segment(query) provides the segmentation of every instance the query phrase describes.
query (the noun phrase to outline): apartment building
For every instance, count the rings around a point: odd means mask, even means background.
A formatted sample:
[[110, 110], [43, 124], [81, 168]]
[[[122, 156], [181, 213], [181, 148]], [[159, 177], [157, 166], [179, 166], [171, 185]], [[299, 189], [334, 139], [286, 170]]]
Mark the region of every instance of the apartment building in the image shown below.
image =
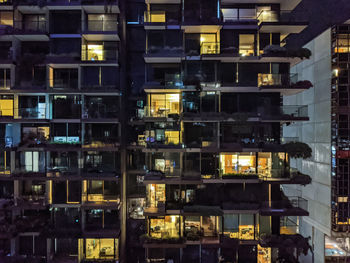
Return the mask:
[[210, 0], [158, 1], [132, 1], [132, 8], [127, 16], [128, 41], [134, 44], [129, 46], [128, 57], [130, 85], [129, 107], [127, 199], [128, 203], [128, 260], [132, 262], [227, 262], [276, 262], [279, 257], [294, 263], [301, 250], [308, 251], [308, 240], [297, 233], [300, 217], [308, 215], [306, 200], [298, 196], [285, 198], [281, 185], [310, 183], [309, 176], [290, 168], [290, 159], [297, 156], [292, 154], [289, 147], [297, 138], [284, 138], [284, 143], [280, 140], [282, 126], [308, 121], [308, 107], [302, 104], [284, 105], [283, 98], [309, 89], [312, 85], [308, 80], [290, 72], [290, 67], [310, 56], [308, 49], [290, 50], [284, 47], [286, 36], [301, 32], [308, 24], [304, 21], [295, 21], [290, 13], [300, 1], [268, 1]]
[[52, 1], [0, 1], [0, 7], [0, 98], [1, 192], [1, 262], [94, 262], [98, 261], [115, 262], [119, 259], [121, 188], [120, 182], [121, 168], [121, 120], [121, 97], [119, 47], [119, 10], [118, 1], [68, 1], [64, 0]]
[[312, 183], [304, 188], [293, 186], [285, 187], [285, 193], [293, 195], [297, 193], [308, 200], [310, 217], [300, 219], [300, 232], [304, 235], [312, 237], [311, 241], [315, 252], [315, 261], [309, 255], [303, 258], [303, 262], [333, 262], [346, 261], [349, 253], [349, 187], [348, 183], [349, 173], [348, 165], [349, 161], [348, 119], [349, 111], [348, 107], [349, 103], [349, 76], [348, 72], [349, 64], [349, 41], [350, 25], [349, 21], [342, 24], [333, 25], [304, 46], [313, 52], [310, 60], [299, 63], [292, 70], [313, 82], [314, 87], [302, 93], [284, 98], [284, 104], [300, 103], [307, 104], [309, 109], [310, 121], [306, 123], [295, 123], [283, 129], [283, 136], [295, 136], [301, 141], [307, 143], [313, 150], [313, 155], [311, 159], [294, 161], [292, 166], [297, 168], [302, 172], [309, 174], [312, 178]]
[[304, 21], [295, 21], [291, 13], [300, 0], [239, 1], [235, 0], [143, 0], [128, 1], [74, 0], [0, 0], [0, 129], [1, 135], [0, 176], [1, 220], [0, 235], [1, 261], [20, 262], [274, 262], [279, 258], [292, 262], [298, 258], [301, 250], [310, 253], [308, 239], [298, 234], [300, 217], [308, 215], [307, 201], [300, 196], [286, 197], [282, 190], [282, 185], [311, 183], [308, 175], [290, 167], [290, 158], [309, 156], [304, 144], [290, 143], [296, 137], [280, 139], [282, 127], [295, 123], [303, 123], [309, 120], [307, 104], [283, 104], [283, 99], [309, 89], [313, 85], [301, 75], [290, 73], [290, 67], [310, 56], [308, 49], [289, 50], [283, 46], [287, 35], [300, 33], [308, 24]]

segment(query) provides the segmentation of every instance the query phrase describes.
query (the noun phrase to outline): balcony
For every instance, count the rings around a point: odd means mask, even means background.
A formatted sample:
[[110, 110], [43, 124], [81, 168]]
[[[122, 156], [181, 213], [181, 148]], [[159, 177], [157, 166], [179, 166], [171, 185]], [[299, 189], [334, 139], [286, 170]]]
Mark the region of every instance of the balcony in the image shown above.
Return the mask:
[[271, 92], [275, 91], [280, 92], [284, 95], [294, 95], [301, 92], [306, 90], [312, 87], [311, 82], [307, 81], [298, 81], [298, 74], [266, 74], [258, 73], [258, 88], [263, 91], [267, 92]]
[[211, 55], [220, 54], [220, 42], [201, 42], [200, 53], [202, 55]]
[[268, 121], [271, 122], [277, 121], [278, 122], [303, 121], [307, 121], [309, 120], [308, 113], [308, 107], [307, 105], [303, 106], [295, 105], [283, 105], [285, 106], [265, 107], [258, 108], [257, 112], [257, 116], [264, 122]]
[[117, 16], [110, 14], [88, 14], [88, 19], [86, 23], [86, 27], [83, 33], [84, 37], [87, 41], [119, 41], [119, 37], [117, 33], [118, 31], [118, 23]]
[[167, 25], [179, 25], [181, 19], [179, 15], [180, 11], [176, 12], [160, 11], [145, 11], [144, 14], [144, 21], [145, 29], [165, 29]]
[[283, 200], [277, 201], [264, 202], [262, 203], [262, 207], [260, 209], [260, 214], [266, 216], [307, 216], [309, 215], [308, 208], [308, 202], [306, 199], [299, 197], [290, 197], [286, 198], [283, 198]]
[[82, 45], [82, 47], [81, 60], [87, 62], [110, 62], [117, 63], [117, 54], [118, 50], [115, 47], [107, 49], [103, 44], [85, 44], [87, 45]]
[[114, 122], [119, 116], [119, 97], [95, 97], [85, 96], [85, 104], [82, 116], [83, 121], [96, 122], [104, 122], [109, 120]]
[[118, 29], [118, 21], [117, 19], [97, 20], [93, 20], [89, 19], [87, 22], [87, 31], [90, 32], [116, 32]]
[[307, 27], [308, 23], [307, 21], [303, 21], [299, 20], [293, 15], [292, 16], [292, 11], [282, 10], [277, 11], [273, 10], [263, 10], [257, 14], [257, 18], [260, 29], [260, 32], [266, 33], [271, 32], [275, 32], [275, 31], [279, 32], [284, 35], [295, 33], [299, 33]]
[[[46, 35], [48, 32], [47, 27], [47, 23], [44, 19], [36, 20], [30, 19], [32, 20], [26, 20], [20, 21], [22, 20], [16, 20], [13, 22], [14, 32], [15, 35], [19, 35], [19, 39], [30, 41], [28, 40], [34, 41], [34, 40], [38, 41], [43, 40], [48, 40], [48, 37], [41, 37], [38, 35]], [[29, 36], [27, 38], [23, 38], [25, 37], [20, 35], [36, 35], [38, 36], [32, 39], [28, 38]]]

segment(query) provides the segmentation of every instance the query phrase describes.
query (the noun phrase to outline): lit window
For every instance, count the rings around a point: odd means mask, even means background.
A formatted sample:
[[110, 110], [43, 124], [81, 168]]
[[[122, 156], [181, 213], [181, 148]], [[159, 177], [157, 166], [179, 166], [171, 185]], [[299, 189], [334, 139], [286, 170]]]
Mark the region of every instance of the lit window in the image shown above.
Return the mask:
[[102, 61], [105, 59], [104, 52], [104, 48], [102, 44], [88, 44], [82, 46], [82, 60], [85, 61], [87, 60], [92, 61]]
[[165, 23], [166, 21], [166, 16], [165, 11], [151, 11], [147, 12], [147, 10], [144, 15], [145, 21], [145, 22], [150, 23]]
[[[104, 238], [98, 239], [94, 238], [90, 238], [85, 240], [85, 259], [102, 259], [117, 260], [118, 258], [118, 239], [110, 239]], [[79, 247], [83, 246], [84, 242], [84, 240], [80, 239], [79, 242]], [[78, 250], [83, 251], [82, 247]], [[80, 255], [81, 257], [82, 259], [82, 255]]]
[[263, 247], [260, 247], [262, 246], [258, 245], [258, 262], [261, 263], [269, 263], [273, 262], [271, 260], [271, 248], [265, 247], [267, 248]]
[[165, 203], [165, 185], [163, 184], [151, 184], [147, 185], [147, 207], [151, 207], [155, 208], [158, 207], [158, 203], [161, 202], [161, 203]]
[[201, 54], [216, 54], [220, 53], [220, 44], [217, 40], [216, 34], [201, 34], [200, 37], [201, 50]]
[[166, 216], [163, 218], [156, 218], [150, 219], [150, 224], [149, 233], [151, 237], [162, 239], [177, 238], [179, 238], [180, 234], [180, 216], [176, 216], [172, 215], [173, 216]]
[[220, 157], [221, 167], [223, 175], [240, 174], [240, 175], [247, 174], [256, 174], [255, 163], [256, 158], [255, 154], [251, 153], [241, 153], [237, 154], [229, 154], [221, 155]]
[[179, 131], [165, 131], [165, 136], [167, 145], [168, 144], [174, 144], [176, 145], [180, 143], [180, 137], [179, 139], [180, 133]]
[[[13, 25], [13, 13], [11, 12], [5, 11], [1, 11], [0, 14], [0, 25], [14, 26]], [[1, 0], [0, 0], [0, 4], [1, 2]]]
[[338, 35], [337, 43], [337, 47], [335, 47], [335, 53], [348, 53], [350, 52], [350, 48], [349, 39], [348, 40], [347, 35]]
[[253, 34], [240, 34], [239, 37], [239, 54], [241, 54], [243, 56], [250, 56], [254, 55], [254, 42], [255, 38]]
[[13, 116], [13, 96], [1, 95], [0, 98], [0, 116]]
[[150, 104], [148, 115], [150, 117], [165, 117], [169, 114], [179, 114], [180, 112], [180, 94], [153, 94], [149, 95]]

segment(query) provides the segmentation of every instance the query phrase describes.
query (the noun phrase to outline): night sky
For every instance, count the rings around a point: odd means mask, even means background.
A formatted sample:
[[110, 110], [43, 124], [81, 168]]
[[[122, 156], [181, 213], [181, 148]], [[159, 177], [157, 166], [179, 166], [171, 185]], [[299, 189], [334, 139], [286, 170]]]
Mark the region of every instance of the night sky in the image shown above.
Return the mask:
[[309, 20], [309, 27], [305, 29], [302, 33], [297, 36], [294, 35], [289, 37], [287, 42], [288, 46], [293, 47], [297, 47], [305, 45], [308, 42], [328, 28], [334, 24], [342, 23], [349, 19], [350, 19], [350, 0], [303, 0], [294, 11], [294, 15], [298, 18], [303, 18], [303, 20]]

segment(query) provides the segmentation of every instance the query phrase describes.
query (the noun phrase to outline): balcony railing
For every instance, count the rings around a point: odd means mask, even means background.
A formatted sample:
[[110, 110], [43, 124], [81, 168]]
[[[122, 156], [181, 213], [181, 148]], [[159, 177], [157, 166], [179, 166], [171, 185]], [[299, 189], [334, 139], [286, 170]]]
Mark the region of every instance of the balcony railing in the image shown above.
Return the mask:
[[49, 79], [49, 82], [51, 86], [51, 88], [56, 89], [77, 89], [78, 87], [78, 79], [64, 79], [57, 78], [53, 79]]
[[174, 115], [174, 117], [179, 115], [179, 111], [178, 113], [170, 113], [170, 109], [169, 108], [153, 107], [147, 106], [145, 107], [144, 108], [144, 116], [147, 117], [171, 117], [168, 115]]
[[116, 20], [88, 20], [87, 23], [87, 30], [90, 31], [104, 31], [102, 32], [109, 31], [117, 31], [118, 29], [118, 21]]
[[285, 215], [298, 215], [301, 213], [307, 213], [308, 209], [308, 202], [306, 199], [299, 197], [288, 197], [288, 199], [277, 201], [270, 201], [262, 202], [262, 209], [264, 214], [267, 213], [281, 213], [281, 214], [285, 213]]
[[145, 11], [144, 14], [144, 23], [165, 23], [166, 21], [166, 12], [164, 11]]
[[257, 14], [257, 19], [259, 22], [259, 24], [263, 22], [303, 22], [299, 20], [299, 19], [292, 15], [292, 11], [288, 10], [262, 10], [261, 12]]
[[18, 111], [19, 117], [25, 119], [45, 119], [46, 117], [46, 108], [19, 108]]
[[174, 24], [178, 24], [180, 21], [180, 17], [178, 12], [154, 11], [145, 11], [144, 14], [144, 23], [154, 24], [159, 23]]
[[47, 22], [42, 20], [21, 21], [16, 20], [18, 21], [14, 21], [14, 33], [28, 33], [26, 34], [35, 33], [46, 33], [47, 31]]
[[110, 61], [117, 60], [117, 50], [115, 49], [103, 49], [89, 50], [88, 47], [90, 45], [82, 45], [82, 49], [81, 58], [82, 61]]
[[263, 119], [270, 119], [268, 118], [279, 120], [289, 119], [302, 118], [307, 118], [308, 116], [308, 106], [306, 105], [302, 106], [296, 105], [283, 105], [285, 106], [267, 107], [259, 107], [257, 112], [258, 116], [262, 118]]
[[220, 42], [202, 42], [201, 45], [201, 55], [206, 54], [220, 54]]
[[281, 86], [290, 87], [292, 83], [297, 83], [298, 79], [298, 74], [273, 74], [267, 73], [269, 74], [263, 73], [259, 73], [258, 76], [258, 87], [270, 87]]

